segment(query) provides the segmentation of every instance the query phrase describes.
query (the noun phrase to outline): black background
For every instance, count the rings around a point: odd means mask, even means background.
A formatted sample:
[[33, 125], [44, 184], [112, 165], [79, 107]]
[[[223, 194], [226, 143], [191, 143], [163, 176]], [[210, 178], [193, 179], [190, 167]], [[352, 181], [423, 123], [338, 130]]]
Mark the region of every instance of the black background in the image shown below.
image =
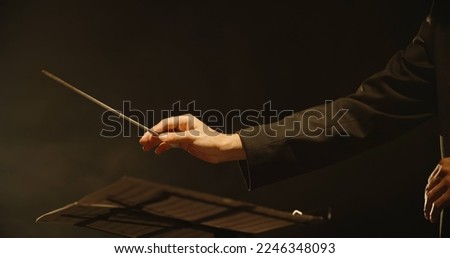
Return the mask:
[[199, 110], [215, 109], [225, 112], [235, 109], [261, 109], [263, 103], [270, 100], [274, 109], [300, 110], [351, 93], [365, 78], [382, 69], [393, 54], [406, 46], [415, 34], [429, 9], [429, 1], [385, 0], [285, 1], [7, 1], [1, 0], [0, 8], [0, 237], [102, 237], [110, 235], [92, 230], [62, 225], [38, 224], [33, 222], [39, 215], [77, 200], [84, 195], [127, 175], [248, 201], [288, 211], [295, 209], [310, 211], [331, 206], [333, 210], [333, 222], [323, 235], [381, 237], [437, 236], [436, 226], [427, 223], [422, 216], [423, 189], [428, 175], [438, 160], [438, 141], [434, 120], [397, 140], [329, 168], [248, 192], [236, 163], [211, 165], [195, 159], [181, 151], [175, 150], [160, 156], [142, 152], [134, 129], [131, 137], [104, 138], [99, 136], [102, 126], [100, 118], [103, 110], [51, 81], [39, 72], [45, 68], [116, 108], [120, 108], [123, 100], [130, 100], [134, 109], [159, 111], [170, 108], [173, 102], [181, 101], [182, 106], [194, 100]]

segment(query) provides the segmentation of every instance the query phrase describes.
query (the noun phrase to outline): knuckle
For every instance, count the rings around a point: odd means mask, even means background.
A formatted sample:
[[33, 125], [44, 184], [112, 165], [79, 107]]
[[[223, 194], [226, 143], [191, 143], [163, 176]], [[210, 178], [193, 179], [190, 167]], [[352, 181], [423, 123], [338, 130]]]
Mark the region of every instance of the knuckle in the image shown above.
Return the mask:
[[443, 172], [446, 171], [448, 172], [450, 165], [450, 158], [446, 158], [442, 159], [439, 163], [442, 167], [442, 170]]
[[175, 135], [171, 133], [169, 133], [163, 138], [163, 142], [170, 142], [175, 140]]
[[446, 163], [444, 162], [449, 163], [450, 163], [450, 157], [446, 157], [446, 158], [441, 159], [441, 163]]
[[193, 114], [187, 113], [185, 114], [184, 114], [178, 117], [179, 120], [185, 122], [189, 121], [195, 116], [191, 115]]

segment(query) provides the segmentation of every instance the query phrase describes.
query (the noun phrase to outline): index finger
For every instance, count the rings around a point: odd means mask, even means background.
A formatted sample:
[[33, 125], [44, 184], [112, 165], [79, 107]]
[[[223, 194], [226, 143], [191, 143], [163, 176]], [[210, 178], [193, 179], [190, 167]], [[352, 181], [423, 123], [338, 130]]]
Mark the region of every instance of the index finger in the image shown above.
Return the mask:
[[152, 130], [159, 134], [164, 132], [173, 131], [186, 131], [192, 129], [191, 127], [194, 127], [194, 121], [192, 116], [184, 115], [182, 116], [175, 116], [163, 119], [158, 123], [152, 127]]
[[424, 209], [424, 215], [427, 220], [430, 220], [431, 218], [430, 216], [432, 209], [433, 202], [429, 200], [429, 192], [431, 189], [431, 183], [434, 182], [436, 177], [440, 172], [442, 168], [442, 167], [439, 163], [435, 168], [430, 175], [428, 179], [428, 182], [425, 188]]

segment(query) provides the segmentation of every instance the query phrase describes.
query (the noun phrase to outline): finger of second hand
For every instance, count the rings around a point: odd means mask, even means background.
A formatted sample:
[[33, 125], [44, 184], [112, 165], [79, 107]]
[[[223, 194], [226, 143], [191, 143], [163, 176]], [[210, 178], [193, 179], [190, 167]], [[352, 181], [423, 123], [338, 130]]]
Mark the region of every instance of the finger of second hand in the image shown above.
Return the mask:
[[432, 189], [428, 189], [430, 190], [425, 192], [425, 200], [424, 211], [426, 215], [427, 218], [431, 220], [432, 218], [433, 210], [435, 209], [434, 204], [442, 195], [444, 192], [445, 194], [446, 188], [441, 184], [439, 184]]
[[430, 175], [428, 179], [428, 183], [434, 178], [438, 175], [442, 168], [442, 165], [438, 164], [437, 165]]
[[428, 194], [432, 191], [436, 191], [435, 190], [440, 184], [442, 180], [440, 179], [442, 178], [433, 178], [427, 185], [425, 189], [425, 193]]
[[428, 199], [427, 195], [425, 195], [424, 208], [424, 216], [426, 220], [430, 220], [430, 215], [429, 217], [431, 210], [432, 206]]
[[429, 217], [430, 217], [430, 221], [433, 223], [435, 223], [439, 218], [441, 211], [441, 210], [436, 208], [436, 207], [433, 202], [431, 211]]

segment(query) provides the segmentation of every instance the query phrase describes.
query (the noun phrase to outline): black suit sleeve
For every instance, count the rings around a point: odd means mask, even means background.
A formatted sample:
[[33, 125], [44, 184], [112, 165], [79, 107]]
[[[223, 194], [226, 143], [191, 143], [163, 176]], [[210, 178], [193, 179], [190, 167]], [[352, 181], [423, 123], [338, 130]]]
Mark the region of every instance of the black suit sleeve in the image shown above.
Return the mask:
[[385, 142], [402, 134], [435, 115], [437, 110], [434, 68], [429, 49], [432, 29], [428, 22], [424, 22], [418, 34], [406, 49], [395, 54], [391, 59], [384, 70], [372, 76], [363, 82], [355, 93], [324, 105], [314, 107], [294, 114], [274, 123], [244, 129], [239, 132], [248, 160], [240, 161], [241, 169], [249, 189], [254, 188], [324, 167], [343, 160], [353, 155]]

